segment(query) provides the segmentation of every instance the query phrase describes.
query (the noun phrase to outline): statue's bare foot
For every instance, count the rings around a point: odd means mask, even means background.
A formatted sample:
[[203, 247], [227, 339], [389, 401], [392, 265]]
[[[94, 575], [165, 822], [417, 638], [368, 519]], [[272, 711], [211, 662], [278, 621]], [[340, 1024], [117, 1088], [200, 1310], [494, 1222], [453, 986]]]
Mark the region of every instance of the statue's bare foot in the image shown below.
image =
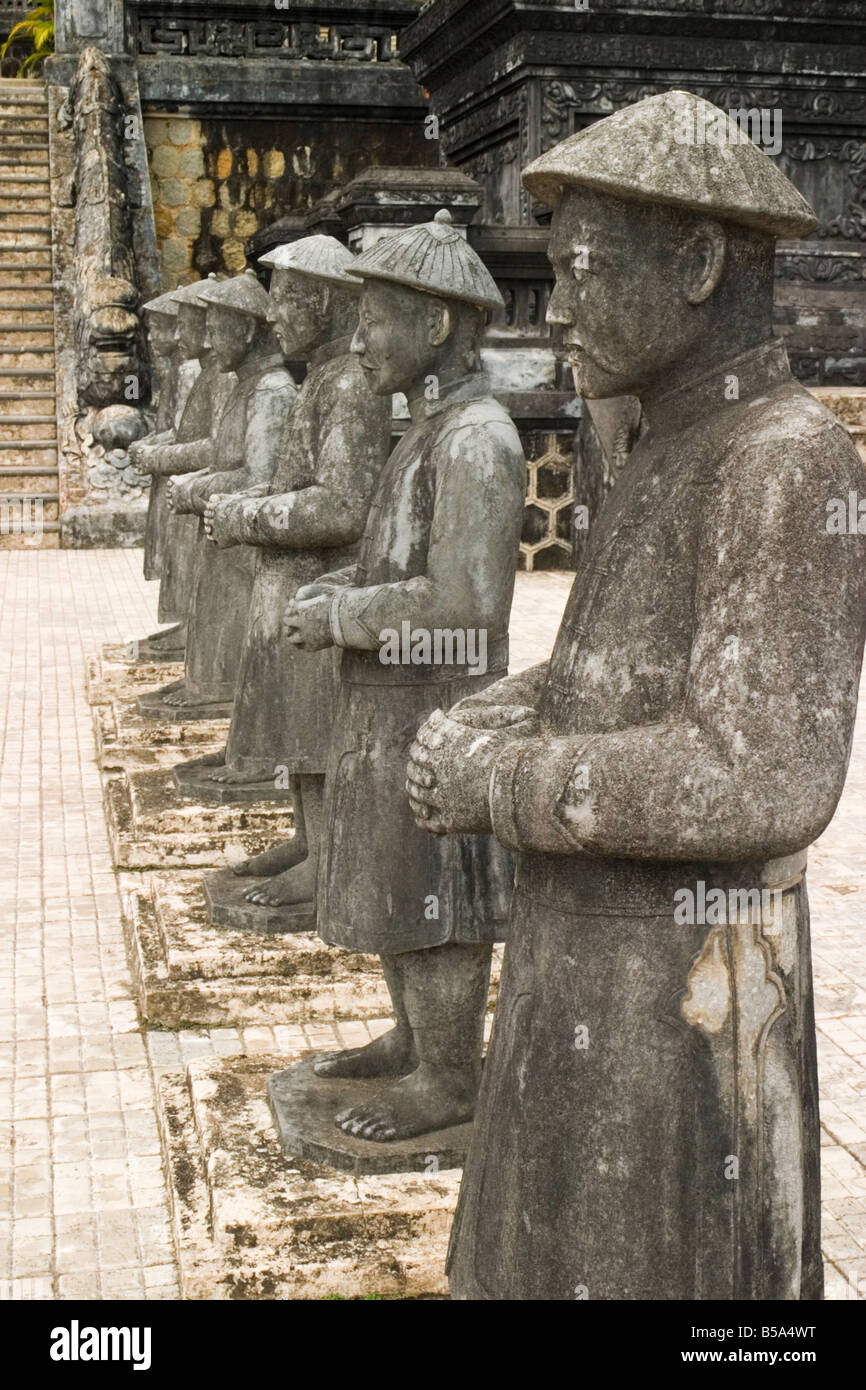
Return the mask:
[[271, 848], [246, 860], [231, 866], [234, 873], [238, 876], [269, 877], [281, 873], [297, 864], [306, 857], [308, 852], [306, 844], [303, 840], [292, 839]]
[[167, 706], [175, 707], [188, 704], [189, 702], [184, 686], [182, 684], [177, 688], [172, 688], [165, 693], [162, 698], [162, 703]]
[[395, 1027], [363, 1047], [325, 1054], [315, 1060], [313, 1069], [317, 1076], [333, 1078], [365, 1078], [383, 1076], [404, 1076], [416, 1069], [417, 1061], [413, 1038], [410, 1030]]
[[267, 781], [272, 772], [271, 768], [261, 766], [251, 771], [243, 771], [229, 768], [224, 765], [219, 770], [210, 775], [210, 780], [215, 782], [236, 785], [247, 785]]
[[269, 906], [276, 906], [309, 903], [314, 902], [316, 889], [316, 875], [315, 868], [308, 857], [301, 862], [271, 879], [268, 884], [248, 889], [243, 896], [249, 902]]
[[335, 1124], [343, 1131], [356, 1137], [377, 1142], [392, 1142], [427, 1133], [470, 1121], [474, 1115], [476, 1092], [475, 1078], [462, 1072], [437, 1069], [423, 1063], [408, 1076], [385, 1089], [371, 1101], [342, 1112], [335, 1117]]

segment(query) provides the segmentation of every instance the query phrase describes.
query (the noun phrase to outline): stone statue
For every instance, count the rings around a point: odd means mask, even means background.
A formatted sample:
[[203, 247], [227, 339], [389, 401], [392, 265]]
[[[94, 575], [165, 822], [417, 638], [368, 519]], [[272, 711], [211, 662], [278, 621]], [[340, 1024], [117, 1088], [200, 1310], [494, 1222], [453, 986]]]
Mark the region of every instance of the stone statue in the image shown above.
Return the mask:
[[[190, 792], [208, 781], [249, 787], [250, 799], [267, 794], [281, 775], [291, 774], [295, 823], [295, 839], [236, 868], [235, 873], [278, 876], [246, 893], [250, 901], [313, 903], [325, 768], [337, 698], [339, 661], [335, 647], [303, 653], [280, 633], [283, 608], [299, 589], [326, 570], [351, 564], [363, 531], [373, 491], [389, 451], [391, 400], [369, 392], [356, 356], [348, 351], [357, 319], [361, 282], [349, 275], [354, 256], [332, 237], [316, 235], [279, 247], [261, 259], [274, 268], [270, 291], [273, 324], [287, 360], [309, 360], [309, 370], [287, 423], [269, 496], [263, 500], [239, 496], [214, 498], [205, 509], [205, 530], [219, 547], [256, 546], [258, 561], [228, 743], [223, 753], [182, 765], [176, 772], [177, 783]], [[291, 865], [299, 865], [293, 876], [284, 874]]]
[[[260, 497], [266, 494], [278, 455], [281, 433], [297, 392], [269, 323], [269, 297], [251, 270], [229, 280], [202, 282], [197, 297], [207, 310], [207, 334], [220, 369], [237, 377], [221, 415], [216, 437], [189, 445], [189, 456], [205, 466], [184, 476], [172, 476], [167, 493], [170, 511], [201, 516], [213, 494], [241, 493]], [[246, 545], [223, 550], [208, 542], [199, 549], [188, 622], [185, 680], [138, 697], [138, 709], [149, 718], [201, 719], [219, 717], [230, 713], [250, 602], [254, 554]]]
[[319, 1078], [391, 1078], [370, 1100], [337, 1115], [337, 1126], [358, 1138], [388, 1142], [460, 1124], [472, 1117], [479, 1079], [492, 943], [501, 937], [511, 882], [511, 863], [488, 834], [435, 839], [416, 829], [405, 792], [405, 758], [416, 727], [436, 708], [484, 687], [506, 670], [508, 625], [526, 487], [525, 462], [516, 430], [479, 371], [486, 312], [502, 304], [498, 289], [444, 209], [432, 221], [388, 236], [358, 258], [352, 270], [365, 281], [354, 345], [370, 389], [385, 397], [402, 390], [408, 399], [411, 422], [384, 469], [370, 512], [357, 564], [300, 589], [284, 618], [291, 640], [307, 651], [335, 644], [342, 650], [340, 695], [328, 765], [317, 899], [319, 934], [328, 943], [380, 955], [396, 1017], [395, 1028], [366, 1047], [321, 1057], [314, 1068]]
[[[180, 370], [184, 360], [179, 341], [178, 328], [178, 304], [173, 291], [161, 295], [144, 305], [148, 342], [155, 379], [160, 384], [153, 432], [129, 443], [129, 457], [140, 473], [145, 471], [140, 462], [142, 445], [172, 439], [177, 417], [177, 405], [180, 388]], [[150, 580], [158, 577], [162, 558], [162, 539], [165, 523], [166, 503], [163, 489], [155, 481], [151, 485], [145, 529], [143, 566], [145, 578]]]
[[[178, 349], [186, 367], [192, 369], [176, 430], [161, 437], [150, 437], [134, 445], [130, 455], [139, 471], [152, 474], [151, 499], [157, 489], [164, 499], [170, 476], [195, 471], [213, 463], [213, 449], [222, 412], [237, 380], [233, 372], [223, 372], [207, 337], [206, 308], [196, 297], [207, 280], [174, 290], [172, 298], [176, 305]], [[138, 656], [151, 660], [184, 660], [187, 622], [198, 550], [205, 542], [201, 519], [194, 515], [167, 512], [161, 569], [158, 616], [160, 622], [174, 624], [138, 642]]]
[[417, 820], [436, 835], [490, 831], [519, 857], [503, 979], [449, 1254], [452, 1295], [468, 1299], [820, 1299], [819, 1139], [805, 851], [834, 815], [850, 751], [866, 623], [866, 565], [861, 537], [827, 533], [828, 501], [866, 486], [862, 465], [844, 428], [791, 377], [784, 349], [772, 334], [774, 243], [812, 228], [812, 210], [767, 156], [746, 138], [708, 147], [678, 142], [687, 119], [721, 114], [699, 97], [671, 91], [625, 108], [545, 152], [523, 174], [530, 193], [554, 206], [549, 252], [557, 277], [548, 317], [562, 327], [578, 392], [591, 399], [631, 394], [639, 398], [647, 425], [594, 523], [550, 661], [429, 719], [413, 746], [408, 783]]

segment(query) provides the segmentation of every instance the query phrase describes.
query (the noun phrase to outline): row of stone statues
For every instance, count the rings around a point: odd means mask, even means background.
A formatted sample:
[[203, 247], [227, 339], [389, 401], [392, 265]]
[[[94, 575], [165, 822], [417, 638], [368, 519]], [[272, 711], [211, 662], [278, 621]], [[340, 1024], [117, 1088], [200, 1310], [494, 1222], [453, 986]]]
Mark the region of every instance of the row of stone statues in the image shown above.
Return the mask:
[[[139, 698], [143, 713], [184, 719], [232, 713], [226, 750], [176, 769], [184, 792], [266, 797], [283, 773], [294, 804], [294, 838], [236, 867], [247, 903], [285, 910], [287, 927], [314, 919], [324, 942], [381, 956], [395, 1026], [368, 1046], [318, 1058], [316, 1076], [383, 1083], [334, 1117], [343, 1132], [382, 1147], [475, 1120], [449, 1256], [452, 1293], [459, 1298], [820, 1298], [817, 1088], [804, 850], [829, 821], [840, 795], [851, 744], [866, 613], [862, 541], [826, 533], [826, 499], [863, 487], [862, 467], [846, 432], [793, 378], [772, 329], [773, 245], [814, 225], [809, 205], [751, 142], [685, 146], [676, 137], [699, 98], [675, 91], [637, 103], [558, 144], [525, 171], [527, 190], [553, 209], [549, 254], [557, 279], [548, 317], [561, 328], [578, 391], [586, 398], [639, 397], [645, 428], [593, 528], [550, 662], [508, 677], [507, 634], [526, 484], [518, 433], [479, 369], [486, 314], [502, 302], [494, 281], [447, 213], [385, 238], [357, 258], [329, 236], [311, 236], [270, 253], [271, 293], [252, 274], [190, 286], [148, 305], [154, 351], [164, 352], [168, 322], [177, 321], [177, 355], [201, 365], [172, 426], [133, 447], [136, 464], [154, 476], [150, 526], [164, 538], [159, 618], [176, 626], [147, 640], [151, 655], [185, 653], [184, 680]], [[701, 882], [731, 893], [772, 890], [776, 914], [683, 925], [674, 918], [675, 893]], [[509, 925], [504, 971], [482, 1078], [482, 1046], [492, 947]], [[392, 398], [406, 395], [411, 422], [388, 458]], [[284, 363], [308, 363], [300, 390]]]

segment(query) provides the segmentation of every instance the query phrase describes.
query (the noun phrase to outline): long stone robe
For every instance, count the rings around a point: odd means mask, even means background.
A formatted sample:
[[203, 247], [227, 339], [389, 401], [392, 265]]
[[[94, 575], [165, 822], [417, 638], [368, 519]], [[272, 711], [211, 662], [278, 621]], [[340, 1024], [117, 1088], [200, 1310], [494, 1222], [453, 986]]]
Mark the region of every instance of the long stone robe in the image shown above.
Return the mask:
[[[271, 355], [246, 361], [236, 372], [237, 382], [223, 411], [213, 450], [214, 467], [191, 482], [191, 495], [202, 507], [213, 494], [249, 491], [262, 495], [270, 483], [279, 455], [279, 446], [285, 422], [297, 396], [296, 385], [279, 356]], [[225, 550], [207, 541], [198, 548], [186, 648], [185, 688], [190, 700], [205, 703], [229, 702], [233, 699], [250, 604], [255, 556], [251, 547], [237, 546]]]
[[[153, 483], [165, 487], [170, 476], [198, 470], [213, 463], [212, 448], [215, 444], [223, 411], [236, 383], [235, 373], [223, 373], [211, 350], [206, 350], [197, 366], [199, 370], [184, 405], [173, 443], [160, 447], [153, 461], [157, 471]], [[191, 600], [198, 550], [205, 542], [203, 523], [199, 516], [169, 512], [166, 519], [159, 596], [158, 619], [161, 623], [180, 622], [187, 617]], [[194, 446], [205, 445], [206, 453]]]
[[[852, 737], [866, 616], [866, 569], [861, 536], [827, 534], [827, 502], [864, 487], [864, 472], [846, 431], [791, 378], [783, 348], [773, 341], [661, 400], [591, 530], [586, 558], [573, 586], [551, 661], [493, 687], [482, 700], [528, 704], [538, 711], [539, 736], [504, 741], [491, 778], [491, 820], [500, 843], [519, 853], [505, 964], [471, 1146], [453, 1230], [449, 1264], [453, 1297], [476, 1299], [813, 1299], [821, 1297], [819, 1141], [809, 928], [803, 852], [829, 821], [841, 793]], [[729, 897], [776, 888], [777, 899]], [[725, 398], [734, 379], [740, 399]]]
[[[339, 701], [327, 768], [323, 841], [317, 889], [319, 935], [327, 942], [366, 952], [395, 953], [457, 941], [497, 940], [503, 935], [512, 875], [511, 861], [489, 836], [434, 837], [416, 827], [405, 789], [407, 752], [418, 727], [432, 712], [493, 681], [507, 666], [507, 633], [525, 494], [525, 462], [517, 431], [481, 376], [475, 376], [442, 391], [439, 401], [425, 402], [386, 464], [372, 503], [356, 570], [344, 573], [332, 607], [332, 629], [343, 650]], [[467, 663], [382, 664], [379, 634], [386, 629], [400, 633], [405, 622], [411, 630], [484, 629], [487, 635], [487, 671], [473, 674]]]
[[391, 425], [391, 398], [374, 396], [365, 383], [356, 357], [348, 352], [349, 338], [323, 346], [313, 356], [281, 441], [269, 499], [243, 502], [242, 528], [244, 540], [257, 551], [257, 565], [226, 753], [227, 767], [246, 771], [264, 763], [296, 773], [324, 774], [337, 701], [339, 657], [334, 647], [313, 653], [299, 651], [281, 633], [285, 604], [326, 569], [348, 566], [356, 556], [372, 494], [388, 454]]
[[[169, 437], [178, 426], [187, 397], [197, 374], [198, 363], [193, 364], [183, 359], [176, 348], [168, 360], [167, 369], [162, 376], [153, 430], [142, 442], [147, 443], [159, 436]], [[160, 578], [164, 552], [164, 537], [167, 514], [164, 480], [153, 476], [150, 485], [144, 537], [143, 571], [146, 581]]]

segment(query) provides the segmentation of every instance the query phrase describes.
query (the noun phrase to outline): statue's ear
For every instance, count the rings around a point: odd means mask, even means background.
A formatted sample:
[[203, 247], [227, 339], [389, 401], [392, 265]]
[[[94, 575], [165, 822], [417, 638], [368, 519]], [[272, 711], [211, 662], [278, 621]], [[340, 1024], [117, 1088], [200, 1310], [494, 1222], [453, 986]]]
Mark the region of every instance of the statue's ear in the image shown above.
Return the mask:
[[430, 345], [437, 347], [442, 345], [451, 334], [452, 326], [452, 319], [451, 312], [447, 304], [440, 302], [432, 306], [430, 313]]
[[720, 224], [713, 220], [704, 220], [697, 224], [688, 236], [682, 248], [685, 271], [685, 296], [688, 303], [697, 305], [709, 298], [719, 284], [724, 267], [726, 248], [726, 235]]

